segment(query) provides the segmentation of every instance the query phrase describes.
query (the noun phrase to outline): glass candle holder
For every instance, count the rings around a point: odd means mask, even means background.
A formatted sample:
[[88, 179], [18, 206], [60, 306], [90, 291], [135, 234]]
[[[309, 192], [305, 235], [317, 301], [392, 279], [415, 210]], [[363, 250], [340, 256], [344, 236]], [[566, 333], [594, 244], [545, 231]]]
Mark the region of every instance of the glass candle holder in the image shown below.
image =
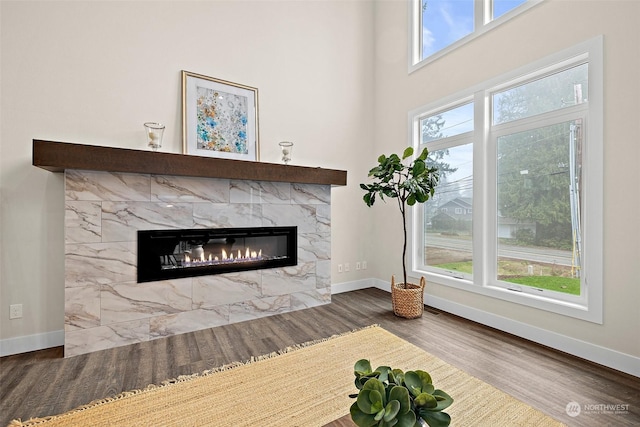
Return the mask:
[[157, 151], [162, 145], [162, 139], [165, 126], [162, 124], [154, 122], [145, 122], [144, 125], [147, 135], [148, 146], [154, 151]]
[[289, 163], [291, 160], [291, 156], [292, 152], [293, 142], [284, 141], [279, 143], [280, 148], [281, 146], [282, 156], [282, 160], [285, 164], [285, 165]]

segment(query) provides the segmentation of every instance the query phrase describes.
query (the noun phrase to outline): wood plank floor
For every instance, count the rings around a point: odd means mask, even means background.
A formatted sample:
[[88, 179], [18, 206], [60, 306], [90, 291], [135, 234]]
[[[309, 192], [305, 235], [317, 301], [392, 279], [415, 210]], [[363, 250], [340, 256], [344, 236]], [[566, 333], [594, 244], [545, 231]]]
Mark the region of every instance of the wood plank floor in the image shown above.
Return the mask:
[[[392, 314], [389, 294], [375, 288], [333, 295], [333, 303], [324, 306], [93, 353], [66, 359], [61, 358], [63, 349], [59, 348], [0, 358], [0, 426], [6, 426], [11, 419], [37, 417], [64, 412], [94, 400], [182, 375], [194, 373], [235, 361], [241, 361], [295, 344], [321, 338], [377, 323], [389, 331], [439, 357], [449, 363], [546, 413], [570, 426], [640, 426], [640, 379], [530, 342], [449, 314], [427, 308], [422, 318], [410, 320], [397, 318]], [[564, 409], [570, 401], [582, 404], [583, 411], [577, 417], [569, 417]], [[607, 413], [601, 405], [628, 405], [623, 414]]]

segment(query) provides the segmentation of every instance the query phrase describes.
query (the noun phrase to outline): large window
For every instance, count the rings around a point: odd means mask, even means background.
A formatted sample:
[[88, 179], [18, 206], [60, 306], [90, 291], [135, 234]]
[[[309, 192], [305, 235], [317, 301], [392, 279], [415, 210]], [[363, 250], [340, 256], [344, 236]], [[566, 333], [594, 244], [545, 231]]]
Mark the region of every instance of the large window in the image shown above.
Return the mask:
[[410, 67], [415, 68], [419, 64], [430, 59], [434, 59], [494, 26], [527, 9], [542, 0], [410, 0], [412, 3], [411, 7], [412, 25], [412, 50]]
[[420, 249], [423, 266], [431, 268], [447, 269], [461, 277], [470, 277], [472, 270], [472, 244], [473, 168], [473, 145], [474, 115], [473, 102], [462, 101], [462, 103], [419, 119], [420, 145], [428, 147], [430, 151], [427, 161], [429, 165], [438, 167], [440, 178], [438, 190], [424, 207], [424, 231], [421, 235]]
[[596, 39], [470, 89], [465, 97], [444, 100], [410, 113], [414, 145], [430, 149], [429, 161], [440, 169], [441, 179], [434, 196], [425, 204], [413, 210], [413, 263], [415, 274], [428, 275], [428, 280], [597, 322], [602, 322], [602, 214], [602, 39]]

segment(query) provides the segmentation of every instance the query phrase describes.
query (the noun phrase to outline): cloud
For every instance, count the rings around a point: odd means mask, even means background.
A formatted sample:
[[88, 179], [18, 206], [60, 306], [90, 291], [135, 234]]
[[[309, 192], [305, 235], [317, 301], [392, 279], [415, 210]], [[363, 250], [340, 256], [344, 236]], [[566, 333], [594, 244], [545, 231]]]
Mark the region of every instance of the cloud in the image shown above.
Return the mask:
[[422, 30], [422, 39], [423, 51], [431, 51], [431, 49], [435, 41], [435, 37], [433, 35], [432, 31], [425, 27], [423, 27]]
[[448, 2], [440, 4], [439, 12], [448, 29], [448, 44], [450, 44], [473, 32], [473, 9], [470, 10], [470, 15], [466, 15], [459, 10], [457, 11], [452, 10], [452, 4]]

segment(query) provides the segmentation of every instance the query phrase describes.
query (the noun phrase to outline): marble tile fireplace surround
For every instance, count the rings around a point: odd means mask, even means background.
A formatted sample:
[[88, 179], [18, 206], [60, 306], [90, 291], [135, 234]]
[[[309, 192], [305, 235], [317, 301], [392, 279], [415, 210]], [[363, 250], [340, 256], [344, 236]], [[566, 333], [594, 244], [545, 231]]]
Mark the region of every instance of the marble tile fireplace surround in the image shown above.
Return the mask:
[[[65, 175], [65, 357], [243, 321], [329, 303], [331, 298], [330, 213], [332, 185], [346, 185], [346, 171], [228, 160], [34, 140], [33, 165]], [[297, 225], [297, 265], [284, 267], [137, 283], [137, 231], [145, 230], [232, 227], [272, 227]]]

